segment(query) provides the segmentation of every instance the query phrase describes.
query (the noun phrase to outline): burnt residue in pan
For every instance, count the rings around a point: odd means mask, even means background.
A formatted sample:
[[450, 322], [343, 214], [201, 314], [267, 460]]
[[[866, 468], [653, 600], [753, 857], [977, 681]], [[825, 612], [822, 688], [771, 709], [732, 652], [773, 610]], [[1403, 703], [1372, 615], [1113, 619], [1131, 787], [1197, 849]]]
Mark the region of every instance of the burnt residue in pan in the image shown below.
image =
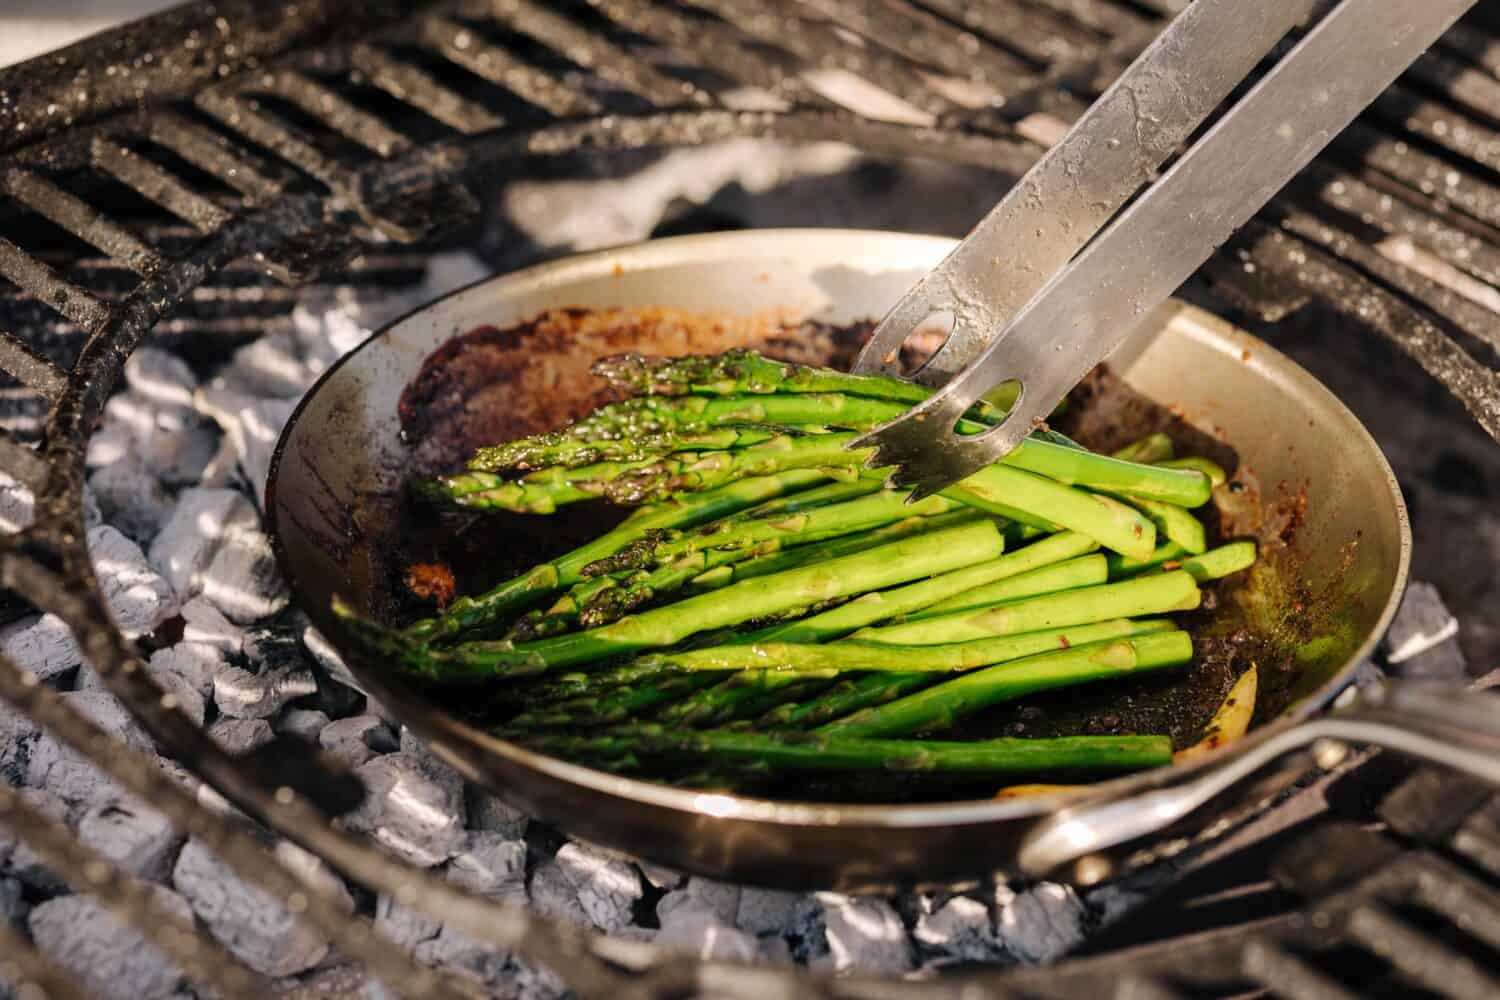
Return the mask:
[[[1262, 676], [1257, 722], [1273, 717], [1306, 688], [1308, 643], [1337, 632], [1331, 624], [1340, 594], [1307, 595], [1291, 547], [1303, 503], [1295, 490], [1276, 488], [1265, 498], [1252, 470], [1241, 463], [1231, 445], [1191, 425], [1170, 406], [1141, 396], [1104, 368], [1077, 387], [1057, 427], [1098, 451], [1110, 451], [1156, 430], [1172, 436], [1180, 454], [1206, 455], [1232, 474], [1204, 515], [1212, 538], [1256, 537], [1263, 556], [1255, 571], [1207, 588], [1204, 609], [1181, 619], [1194, 634], [1197, 657], [1183, 670], [1037, 695], [987, 711], [945, 737], [1024, 736], [1148, 732], [1169, 734], [1178, 748], [1193, 743], [1241, 671], [1254, 662]], [[627, 350], [659, 354], [710, 353], [736, 346], [754, 346], [772, 357], [847, 369], [874, 325], [869, 321], [838, 327], [769, 313], [748, 317], [703, 315], [670, 309], [555, 310], [505, 329], [482, 327], [453, 338], [431, 356], [400, 398], [400, 416], [411, 451], [411, 479], [456, 469], [476, 447], [561, 426], [611, 398], [588, 368], [597, 358]], [[409, 494], [382, 551], [389, 553], [385, 613], [398, 622], [432, 612], [432, 596], [454, 586], [458, 593], [475, 593], [595, 537], [623, 518], [625, 511], [599, 502], [575, 505], [543, 518], [528, 515], [441, 513]], [[976, 794], [976, 789], [887, 774], [879, 780], [879, 800], [939, 799]], [[815, 788], [798, 779], [797, 798], [869, 799], [868, 781], [820, 780]], [[473, 720], [471, 691], [452, 703]], [[774, 784], [758, 792], [777, 795]]]

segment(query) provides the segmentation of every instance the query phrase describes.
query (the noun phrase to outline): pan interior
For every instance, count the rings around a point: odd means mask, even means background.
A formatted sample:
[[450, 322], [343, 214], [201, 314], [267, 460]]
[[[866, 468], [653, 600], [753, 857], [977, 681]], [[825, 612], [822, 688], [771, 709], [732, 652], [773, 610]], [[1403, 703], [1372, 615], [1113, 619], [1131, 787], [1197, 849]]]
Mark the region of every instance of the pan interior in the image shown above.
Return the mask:
[[[410, 476], [453, 465], [476, 443], [546, 429], [593, 406], [587, 368], [594, 358], [628, 348], [654, 353], [700, 352], [747, 344], [801, 360], [846, 363], [854, 341], [833, 331], [880, 315], [952, 244], [923, 237], [817, 231], [686, 238], [581, 258], [482, 283], [394, 323], [329, 372], [291, 421], [280, 444], [269, 500], [279, 553], [302, 605], [336, 642], [325, 612], [334, 592], [381, 618], [401, 615], [401, 570], [415, 557], [445, 560], [458, 568], [465, 590], [496, 581], [546, 551], [557, 551], [601, 531], [616, 512], [582, 507], [547, 520], [545, 534], [523, 516], [441, 521], [411, 507], [405, 485]], [[1147, 430], [1166, 429], [1189, 447], [1234, 466], [1239, 488], [1222, 496], [1225, 535], [1255, 534], [1272, 543], [1251, 585], [1225, 595], [1209, 645], [1221, 654], [1186, 691], [1159, 698], [1117, 723], [1187, 727], [1202, 722], [1232, 679], [1231, 668], [1250, 655], [1270, 680], [1258, 719], [1308, 711], [1325, 701], [1382, 630], [1405, 570], [1405, 517], [1388, 468], [1362, 427], [1313, 378], [1262, 343], [1194, 308], [1172, 302], [1155, 313], [1110, 363], [1118, 378], [1091, 381], [1069, 427], [1096, 448], [1114, 447]], [[441, 384], [428, 398], [444, 411], [398, 419], [396, 401], [430, 355], [452, 337], [482, 325], [494, 327], [467, 382]], [[475, 777], [488, 777], [481, 760], [500, 745], [402, 692], [390, 692], [393, 703]], [[1081, 731], [1117, 702], [1117, 691], [1101, 690], [1056, 700], [1041, 722], [1002, 711], [986, 723], [1003, 731]], [[578, 323], [513, 335], [503, 329], [548, 309], [598, 310]], [[350, 665], [378, 690], [389, 690], [379, 667], [353, 656]]]

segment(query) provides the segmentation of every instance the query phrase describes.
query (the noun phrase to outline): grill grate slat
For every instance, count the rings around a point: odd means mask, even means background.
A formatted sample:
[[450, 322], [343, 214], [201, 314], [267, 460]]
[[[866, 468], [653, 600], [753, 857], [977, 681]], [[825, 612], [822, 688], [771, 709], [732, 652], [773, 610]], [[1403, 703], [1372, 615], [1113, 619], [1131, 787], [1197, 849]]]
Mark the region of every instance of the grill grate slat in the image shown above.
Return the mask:
[[688, 82], [671, 78], [639, 59], [559, 14], [526, 0], [490, 0], [480, 9], [513, 30], [532, 38], [573, 62], [596, 73], [605, 80], [656, 104], [671, 107], [685, 104], [707, 106], [714, 103], [710, 95]]
[[[563, 5], [511, 0], [410, 3], [343, 27], [337, 5], [301, 0], [318, 31], [250, 31], [248, 57], [191, 69], [191, 87], [143, 71], [141, 92], [126, 102], [112, 91], [86, 129], [47, 125], [36, 109], [0, 109], [0, 122], [33, 128], [34, 143], [7, 137], [0, 171], [6, 196], [110, 257], [29, 250], [0, 239], [0, 273], [20, 291], [0, 290], [0, 317], [33, 342], [0, 333], [0, 368], [19, 378], [26, 400], [51, 403], [42, 452], [0, 435], [0, 466], [35, 487], [45, 518], [0, 550], [4, 586], [33, 595], [71, 625], [87, 658], [148, 731], [228, 799], [374, 891], [412, 890], [418, 904], [491, 947], [548, 965], [582, 995], [622, 995], [630, 988], [596, 940], [513, 908], [495, 906], [407, 868], [333, 828], [302, 794], [284, 801], [262, 776], [227, 758], [162, 701], [113, 627], [87, 561], [81, 508], [86, 441], [126, 355], [148, 334], [235, 336], [286, 328], [297, 294], [259, 283], [261, 269], [295, 282], [328, 272], [357, 283], [345, 259], [370, 248], [367, 224], [399, 240], [417, 240], [478, 210], [464, 183], [490, 170], [586, 151], [637, 150], [739, 137], [845, 141], [869, 152], [928, 156], [1020, 174], [1055, 130], [1126, 66], [1178, 1], [1008, 0], [976, 5], [953, 0], [811, 0], [760, 5], [744, 0], [581, 0]], [[1500, 376], [1476, 353], [1500, 348], [1500, 129], [1500, 44], [1487, 26], [1463, 23], [1295, 186], [1204, 271], [1221, 286], [1261, 303], [1323, 300], [1402, 351], [1455, 394], [1489, 433], [1500, 438]], [[1471, 869], [1500, 877], [1500, 799], [1489, 810], [1455, 822], [1444, 844], [1454, 862], [1393, 863], [1380, 880], [1344, 872], [1314, 934], [1300, 912], [1244, 935], [1170, 948], [1170, 954], [1110, 969], [988, 976], [992, 995], [1176, 998], [1255, 982], [1288, 997], [1349, 995], [1316, 966], [1330, 950], [1399, 940], [1423, 953], [1403, 971], [1432, 988], [1468, 996], [1495, 986], [1448, 942], [1436, 942], [1392, 909], [1413, 898], [1495, 947], [1497, 900]], [[16, 705], [283, 900], [304, 888], [235, 823], [204, 811], [91, 723], [59, 713], [56, 698], [0, 662], [0, 699]], [[308, 922], [403, 995], [441, 995], [455, 988], [313, 896]], [[74, 179], [104, 173], [186, 222], [137, 224]], [[801, 973], [766, 969], [761, 984], [794, 995], [892, 996], [914, 984], [829, 984]], [[714, 105], [723, 79], [777, 96], [789, 110], [742, 112]], [[905, 103], [899, 114], [854, 113], [832, 70]], [[695, 967], [661, 964], [640, 996], [664, 995], [697, 981]], [[970, 988], [964, 975], [921, 985], [922, 995], [953, 997]], [[428, 144], [418, 111], [454, 132]], [[219, 0], [227, 18], [249, 17], [250, 0]], [[17, 553], [22, 542], [65, 570], [49, 570]], [[68, 355], [88, 335], [72, 372], [42, 354]], [[421, 254], [404, 264], [370, 265], [377, 275], [421, 266]], [[603, 104], [649, 105], [606, 117]], [[639, 964], [663, 961], [642, 947]]]
[[511, 91], [529, 103], [559, 117], [594, 113], [600, 110], [598, 103], [588, 96], [569, 88], [550, 74], [530, 64], [504, 49], [481, 39], [470, 29], [443, 17], [425, 18], [419, 28], [422, 41], [448, 60], [482, 78]]
[[195, 191], [187, 184], [164, 169], [114, 141], [96, 137], [91, 146], [93, 165], [190, 224], [202, 232], [209, 233], [221, 228], [232, 217], [232, 213]]
[[351, 59], [354, 66], [369, 77], [371, 83], [398, 99], [408, 103], [440, 122], [465, 134], [471, 134], [501, 127], [506, 123], [503, 117], [491, 113], [487, 108], [443, 86], [419, 68], [396, 58], [372, 45], [362, 43], [351, 49]]
[[129, 231], [87, 203], [31, 171], [16, 168], [7, 172], [4, 178], [4, 189], [12, 198], [38, 214], [47, 218], [138, 273], [145, 274], [157, 269], [164, 263], [159, 254]]
[[1500, 982], [1482, 972], [1472, 961], [1418, 930], [1385, 908], [1368, 902], [1357, 908], [1348, 921], [1350, 936], [1428, 990], [1460, 1000], [1484, 1000], [1500, 995]]
[[90, 332], [95, 332], [103, 328], [109, 317], [109, 308], [80, 287], [66, 280], [50, 267], [36, 259], [6, 238], [0, 237], [0, 274], [63, 316]]

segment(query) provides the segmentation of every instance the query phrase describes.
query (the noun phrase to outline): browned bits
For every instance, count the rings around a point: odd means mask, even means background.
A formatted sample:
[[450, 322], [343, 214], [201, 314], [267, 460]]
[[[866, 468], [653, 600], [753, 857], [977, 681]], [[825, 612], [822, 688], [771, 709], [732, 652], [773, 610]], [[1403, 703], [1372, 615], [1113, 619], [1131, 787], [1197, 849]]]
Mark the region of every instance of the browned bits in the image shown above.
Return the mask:
[[452, 600], [456, 592], [456, 581], [450, 568], [444, 564], [424, 563], [415, 563], [408, 567], [405, 578], [405, 583], [409, 591], [418, 597], [444, 607]]

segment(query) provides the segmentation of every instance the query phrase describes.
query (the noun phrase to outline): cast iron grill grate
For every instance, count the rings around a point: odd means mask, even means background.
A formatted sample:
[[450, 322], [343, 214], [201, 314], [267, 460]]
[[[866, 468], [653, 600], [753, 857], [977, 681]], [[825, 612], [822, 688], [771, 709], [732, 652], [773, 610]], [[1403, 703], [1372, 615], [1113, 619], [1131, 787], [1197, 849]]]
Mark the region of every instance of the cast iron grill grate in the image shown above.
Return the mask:
[[[929, 156], [1019, 175], [1148, 40], [1175, 4], [1162, 0], [1032, 0], [973, 5], [947, 0], [756, 2], [749, 0], [598, 0], [560, 5], [521, 0], [362, 4], [355, 14], [332, 0], [196, 4], [0, 73], [0, 367], [12, 377], [6, 403], [46, 413], [36, 432], [0, 435], [0, 465], [36, 491], [36, 521], [0, 541], [0, 582], [70, 625], [86, 658], [156, 740], [229, 800], [358, 881], [436, 910], [478, 940], [553, 968], [580, 992], [655, 996], [713, 990], [882, 993], [879, 984], [819, 984], [791, 972], [739, 973], [658, 956], [465, 896], [331, 828], [316, 804], [337, 798], [341, 778], [317, 769], [295, 790], [227, 757], [169, 705], [110, 618], [84, 544], [83, 482], [86, 443], [129, 355], [147, 335], [240, 337], [286, 316], [298, 293], [275, 284], [390, 282], [417, 271], [426, 248], [479, 213], [484, 182], [574, 157], [744, 137], [843, 141], [877, 154]], [[1486, 3], [1450, 34], [1205, 270], [1224, 296], [1274, 317], [1315, 299], [1396, 347], [1452, 393], [1490, 435], [1500, 437], [1500, 343], [1487, 294], [1500, 269], [1500, 16]], [[202, 808], [9, 662], [0, 661], [0, 694], [219, 852], [400, 993], [450, 995], [459, 987], [388, 948], [273, 862], [236, 821]], [[234, 996], [257, 985], [204, 939], [150, 911], [138, 888], [0, 789], [0, 824], [55, 845], [57, 871], [118, 908], [206, 986]], [[1327, 919], [1364, 947], [1422, 936], [1400, 909], [1412, 900], [1459, 921], [1430, 896], [1498, 854], [1493, 810], [1442, 868], [1434, 853], [1405, 855], [1379, 903], [1352, 904]], [[1315, 965], [1271, 936], [1224, 959], [1237, 973], [1287, 996], [1333, 995]], [[1145, 962], [1117, 990], [1164, 996], [1198, 988], [1159, 980]], [[1481, 978], [1431, 977], [1429, 966], [1402, 970], [1431, 991], [1479, 989]], [[848, 94], [876, 85], [886, 96], [880, 118], [850, 110]], [[45, 962], [18, 941], [0, 940], [0, 948], [46, 982]]]

